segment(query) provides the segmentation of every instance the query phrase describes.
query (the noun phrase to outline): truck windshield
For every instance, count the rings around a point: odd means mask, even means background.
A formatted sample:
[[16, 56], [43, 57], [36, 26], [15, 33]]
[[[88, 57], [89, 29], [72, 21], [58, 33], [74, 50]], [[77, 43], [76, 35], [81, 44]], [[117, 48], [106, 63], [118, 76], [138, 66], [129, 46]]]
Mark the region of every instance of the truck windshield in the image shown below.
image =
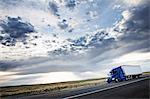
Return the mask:
[[117, 71], [116, 70], [112, 70], [111, 73], [113, 75], [117, 73]]

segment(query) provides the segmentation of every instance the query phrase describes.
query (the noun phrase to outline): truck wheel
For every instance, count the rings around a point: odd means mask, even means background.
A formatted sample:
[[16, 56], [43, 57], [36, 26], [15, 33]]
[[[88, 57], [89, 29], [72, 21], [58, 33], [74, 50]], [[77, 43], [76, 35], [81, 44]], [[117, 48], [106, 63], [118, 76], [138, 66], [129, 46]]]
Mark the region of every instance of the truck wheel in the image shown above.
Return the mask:
[[126, 76], [126, 80], [129, 80], [129, 76]]
[[132, 79], [135, 79], [135, 75], [132, 75]]
[[130, 79], [133, 79], [133, 76], [131, 74]]

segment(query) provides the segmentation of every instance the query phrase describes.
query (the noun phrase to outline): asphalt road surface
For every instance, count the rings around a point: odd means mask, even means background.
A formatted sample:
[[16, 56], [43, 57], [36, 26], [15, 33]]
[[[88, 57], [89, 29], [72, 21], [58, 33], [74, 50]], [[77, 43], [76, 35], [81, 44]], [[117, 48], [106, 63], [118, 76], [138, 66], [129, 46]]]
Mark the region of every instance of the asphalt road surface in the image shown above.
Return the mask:
[[150, 99], [150, 89], [149, 87], [150, 83], [148, 79], [143, 79], [145, 80], [139, 80], [141, 81], [131, 83], [124, 85], [120, 86], [105, 90], [93, 92], [92, 94], [92, 92], [88, 94], [88, 92], [86, 95], [86, 93], [82, 95], [83, 94], [67, 97], [66, 98], [66, 99], [70, 98], [71, 99], [75, 98], [80, 99], [138, 99], [136, 98], [143, 99]]
[[21, 95], [6, 97], [3, 99], [150, 99], [150, 77], [146, 77], [144, 78], [143, 78], [132, 80], [117, 83], [105, 84], [101, 85], [92, 87], [74, 89], [70, 90], [53, 92], [43, 94], [35, 95]]

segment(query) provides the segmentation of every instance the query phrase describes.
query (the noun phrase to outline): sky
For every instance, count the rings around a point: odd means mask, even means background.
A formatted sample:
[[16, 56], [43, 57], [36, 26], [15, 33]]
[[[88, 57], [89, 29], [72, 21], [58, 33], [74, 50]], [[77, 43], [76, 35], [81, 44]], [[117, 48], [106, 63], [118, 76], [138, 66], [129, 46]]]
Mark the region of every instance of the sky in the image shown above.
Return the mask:
[[149, 0], [0, 0], [0, 86], [26, 85], [27, 84], [37, 84], [52, 83], [57, 82], [78, 80], [94, 78], [106, 77], [108, 72], [113, 68], [117, 66], [124, 65], [140, 65], [143, 72], [150, 71], [150, 32], [149, 25], [150, 21], [149, 10], [150, 4]]

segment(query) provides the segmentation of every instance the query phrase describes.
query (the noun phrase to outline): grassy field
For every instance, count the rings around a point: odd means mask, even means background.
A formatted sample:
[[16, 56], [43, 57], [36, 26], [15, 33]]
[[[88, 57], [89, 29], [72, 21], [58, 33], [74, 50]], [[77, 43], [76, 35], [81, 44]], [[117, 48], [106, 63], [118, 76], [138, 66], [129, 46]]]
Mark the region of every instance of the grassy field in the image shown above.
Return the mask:
[[101, 78], [97, 79], [91, 79], [87, 80], [73, 81], [65, 82], [55, 83], [45, 84], [29, 85], [16, 86], [4, 87], [0, 87], [0, 97], [15, 95], [22, 94], [38, 94], [48, 92], [58, 91], [59, 89], [59, 91], [62, 90], [67, 90], [75, 88], [84, 87], [99, 85], [105, 83], [105, 78]]
[[150, 72], [144, 72], [143, 75], [150, 75]]

